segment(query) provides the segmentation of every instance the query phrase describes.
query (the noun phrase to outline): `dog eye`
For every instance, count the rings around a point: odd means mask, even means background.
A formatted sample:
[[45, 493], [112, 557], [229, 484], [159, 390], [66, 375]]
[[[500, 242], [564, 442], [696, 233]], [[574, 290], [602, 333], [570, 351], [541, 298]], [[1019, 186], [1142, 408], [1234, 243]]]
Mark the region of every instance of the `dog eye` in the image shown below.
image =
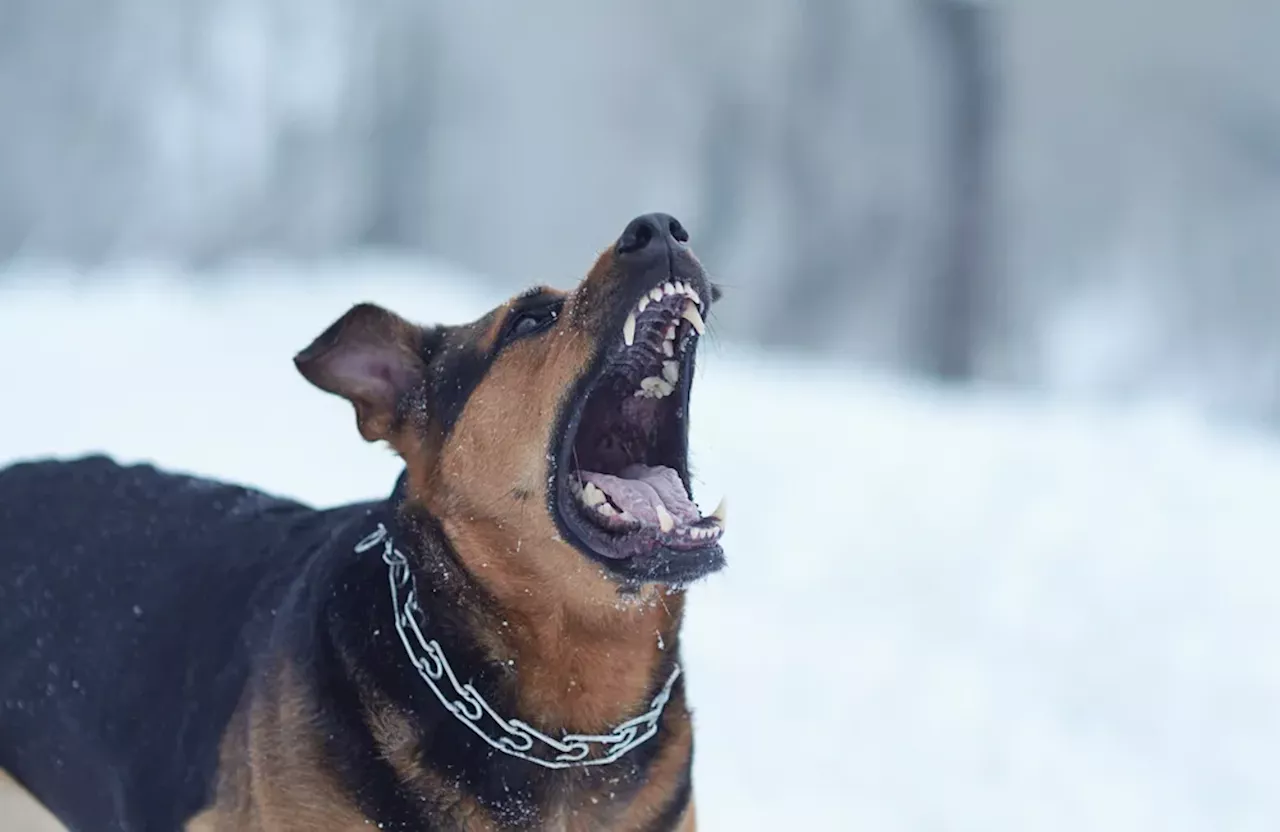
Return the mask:
[[504, 335], [504, 342], [513, 340], [540, 332], [550, 327], [557, 319], [561, 308], [560, 304], [548, 305], [523, 309], [512, 313], [507, 322]]

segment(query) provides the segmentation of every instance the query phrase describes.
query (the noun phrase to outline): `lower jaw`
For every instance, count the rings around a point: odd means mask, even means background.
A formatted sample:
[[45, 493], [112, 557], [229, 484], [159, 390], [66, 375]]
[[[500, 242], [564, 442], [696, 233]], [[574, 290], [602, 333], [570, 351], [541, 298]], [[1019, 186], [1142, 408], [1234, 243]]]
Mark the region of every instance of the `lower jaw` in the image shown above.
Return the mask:
[[[659, 583], [671, 585], [686, 585], [721, 569], [725, 564], [723, 550], [718, 543], [703, 543], [693, 548], [685, 548], [666, 544], [657, 530], [642, 529], [630, 534], [614, 537], [611, 541], [611, 554], [602, 554], [589, 538], [604, 539], [610, 533], [602, 529], [597, 530], [584, 519], [579, 517], [576, 524], [565, 520], [565, 512], [578, 510], [574, 505], [565, 505], [562, 499], [559, 506], [560, 522], [570, 537], [570, 542], [603, 567], [605, 572], [625, 586], [647, 583]], [[575, 525], [581, 525], [585, 531], [579, 531]]]
[[662, 549], [618, 561], [595, 556], [596, 561], [604, 565], [606, 572], [625, 589], [634, 589], [646, 584], [656, 584], [678, 589], [682, 588], [721, 569], [725, 564], [724, 553], [718, 544], [709, 548], [690, 551]]

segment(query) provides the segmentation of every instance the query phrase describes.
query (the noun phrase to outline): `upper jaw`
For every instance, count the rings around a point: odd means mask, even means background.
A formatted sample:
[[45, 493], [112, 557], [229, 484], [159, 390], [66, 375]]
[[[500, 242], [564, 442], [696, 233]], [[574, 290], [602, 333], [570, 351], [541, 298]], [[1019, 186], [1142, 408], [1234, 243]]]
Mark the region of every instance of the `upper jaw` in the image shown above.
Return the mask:
[[[622, 333], [624, 347], [632, 346], [634, 339], [638, 320], [652, 303], [670, 304], [674, 302], [680, 306], [680, 318], [689, 322], [692, 331], [698, 336], [704, 335], [706, 329], [703, 314], [705, 307], [702, 294], [697, 290], [695, 281], [687, 281], [676, 278], [655, 285], [640, 295], [633, 308], [629, 310], [623, 324]], [[666, 340], [674, 340], [675, 321]], [[707, 291], [703, 278], [704, 291]], [[666, 352], [669, 357], [674, 353]], [[669, 345], [663, 343], [664, 349]]]
[[[658, 438], [646, 445], [645, 462], [675, 470], [686, 498], [692, 498], [687, 460], [687, 422], [697, 340], [705, 331], [705, 316], [710, 304], [711, 288], [699, 266], [693, 274], [672, 274], [639, 287], [619, 316], [623, 322], [609, 334], [594, 366], [579, 382], [566, 409], [555, 460], [553, 508], [558, 525], [568, 541], [605, 566], [607, 572], [626, 583], [657, 581], [681, 585], [718, 569], [725, 563], [719, 539], [723, 531], [723, 509], [702, 518], [695, 506], [680, 519], [674, 519], [659, 506], [657, 525], [615, 523], [606, 531], [600, 518], [585, 519], [590, 508], [583, 499], [584, 481], [574, 453], [589, 397], [606, 385], [632, 384], [635, 401], [657, 400], [643, 407], [662, 408], [662, 418], [676, 420], [657, 432]], [[613, 497], [588, 484], [594, 502]]]

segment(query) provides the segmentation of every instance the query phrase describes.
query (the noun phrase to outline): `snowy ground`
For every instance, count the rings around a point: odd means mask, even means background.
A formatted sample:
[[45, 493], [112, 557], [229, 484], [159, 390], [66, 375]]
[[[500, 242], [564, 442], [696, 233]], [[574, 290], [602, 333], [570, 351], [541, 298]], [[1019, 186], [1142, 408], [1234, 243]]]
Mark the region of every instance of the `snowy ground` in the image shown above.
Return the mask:
[[[958, 396], [761, 356], [708, 342], [694, 401], [694, 449], [703, 504], [730, 495], [729, 570], [693, 589], [685, 650], [699, 733], [696, 784], [700, 818], [705, 829], [1120, 831], [1280, 829], [1280, 444], [1207, 427], [1170, 411], [1108, 411], [989, 395]], [[80, 287], [66, 276], [29, 268], [39, 282], [0, 282], [0, 459], [96, 449], [241, 481], [323, 504], [382, 495], [395, 475], [394, 459], [358, 439], [348, 407], [297, 378], [288, 358], [357, 299], [374, 299], [419, 320], [461, 321], [498, 302], [461, 277], [368, 261], [299, 272], [246, 264], [216, 292], [198, 293], [165, 281], [163, 269], [121, 269], [111, 286]]]

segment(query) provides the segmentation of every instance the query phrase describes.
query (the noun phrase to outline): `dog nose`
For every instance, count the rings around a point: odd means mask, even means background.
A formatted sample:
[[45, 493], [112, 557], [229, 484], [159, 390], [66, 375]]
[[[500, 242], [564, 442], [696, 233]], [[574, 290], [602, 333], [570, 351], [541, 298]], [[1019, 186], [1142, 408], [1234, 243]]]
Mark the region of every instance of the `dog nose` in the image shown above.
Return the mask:
[[629, 255], [651, 250], [666, 249], [673, 242], [682, 244], [687, 242], [689, 238], [687, 231], [679, 221], [670, 215], [662, 213], [652, 213], [636, 217], [628, 224], [617, 241], [615, 248], [618, 255]]

